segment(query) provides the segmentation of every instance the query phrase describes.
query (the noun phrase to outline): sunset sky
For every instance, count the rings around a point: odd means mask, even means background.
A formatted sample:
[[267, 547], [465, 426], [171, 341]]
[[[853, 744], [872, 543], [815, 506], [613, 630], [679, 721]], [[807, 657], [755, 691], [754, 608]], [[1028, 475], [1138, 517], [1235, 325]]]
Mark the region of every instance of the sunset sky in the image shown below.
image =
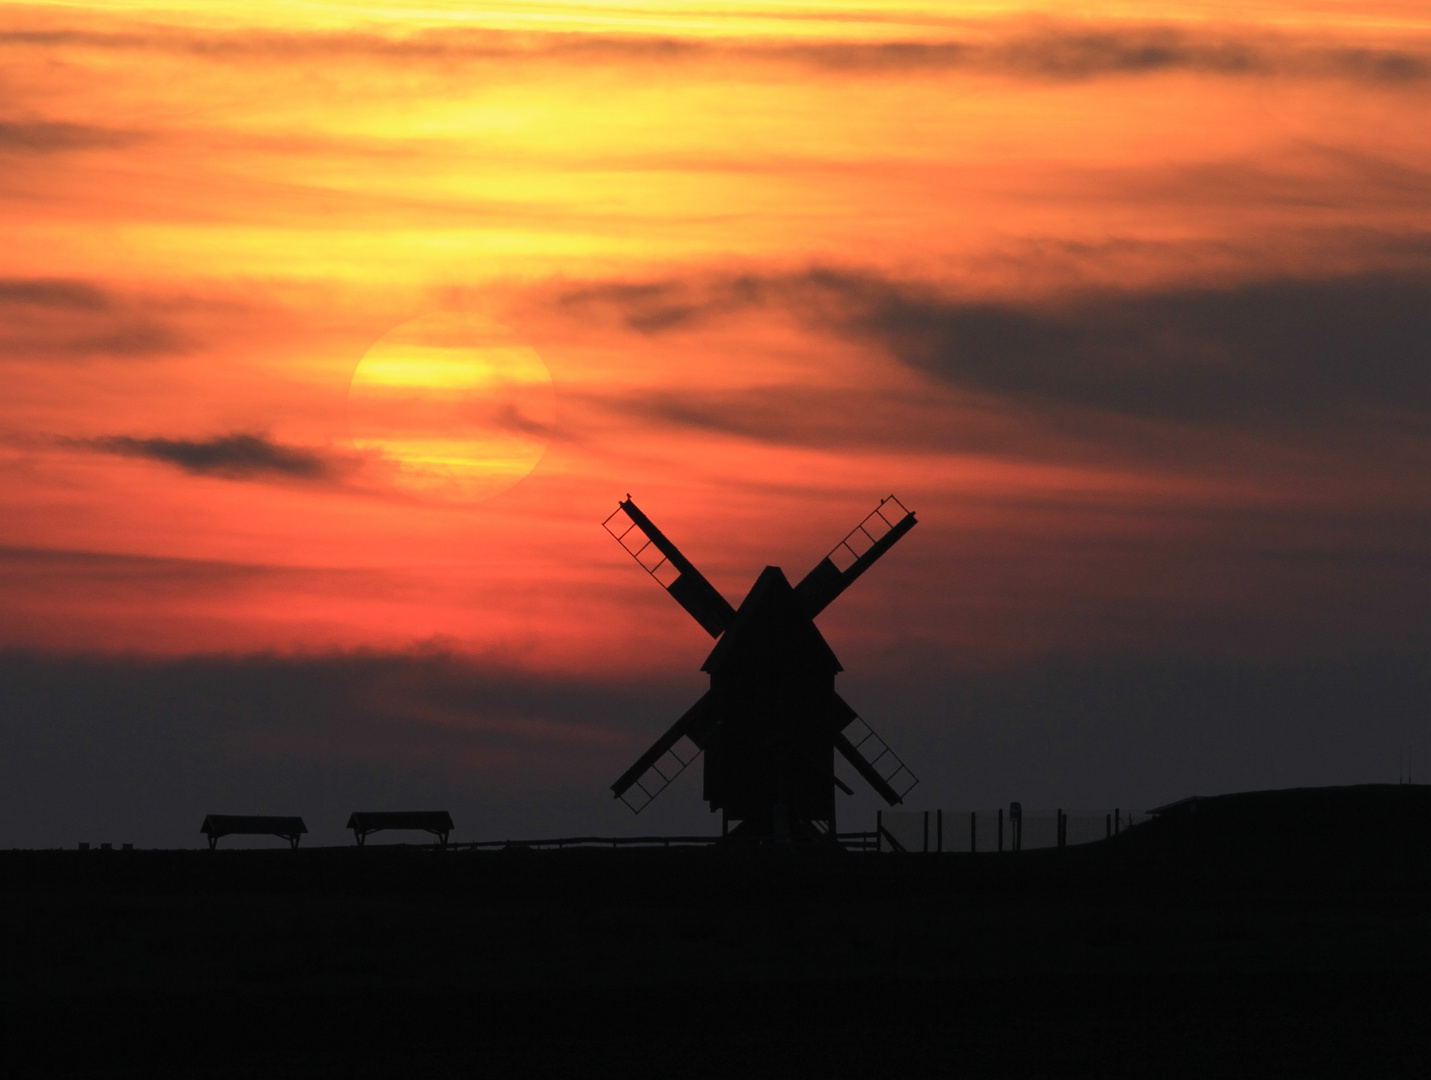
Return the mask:
[[[191, 845], [204, 812], [304, 813], [318, 840], [334, 842], [348, 809], [449, 805], [463, 837], [712, 828], [691, 776], [638, 820], [610, 799], [608, 785], [701, 691], [708, 638], [600, 528], [627, 492], [734, 604], [768, 563], [797, 579], [884, 496], [895, 492], [921, 524], [819, 621], [846, 668], [839, 688], [921, 775], [913, 807], [1151, 805], [1201, 791], [1396, 780], [1400, 755], [1431, 773], [1431, 8], [1412, 1], [1051, 5], [749, 0], [745, 2], [6, 3], [0, 26], [0, 847], [102, 841]], [[434, 329], [477, 336], [475, 372], [391, 351]], [[434, 429], [412, 438], [388, 403], [413, 391]], [[876, 802], [864, 793], [842, 805], [843, 826], [864, 828]], [[430, 461], [466, 463], [433, 481]]]

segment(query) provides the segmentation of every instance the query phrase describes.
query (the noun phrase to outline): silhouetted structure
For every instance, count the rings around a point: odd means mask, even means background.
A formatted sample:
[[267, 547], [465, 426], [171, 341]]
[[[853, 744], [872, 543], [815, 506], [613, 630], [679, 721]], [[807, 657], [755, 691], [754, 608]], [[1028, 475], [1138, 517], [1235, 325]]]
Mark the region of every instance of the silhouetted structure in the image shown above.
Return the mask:
[[711, 678], [710, 689], [613, 786], [614, 793], [638, 813], [704, 750], [704, 797], [712, 811], [722, 811], [723, 833], [749, 839], [835, 838], [835, 787], [853, 793], [834, 773], [834, 753], [838, 750], [888, 804], [897, 805], [918, 780], [834, 689], [834, 678], [843, 668], [813, 622], [814, 618], [917, 523], [914, 515], [890, 495], [793, 588], [778, 567], [766, 566], [738, 609], [734, 609], [627, 496], [603, 525], [717, 642], [702, 668]]
[[199, 831], [208, 835], [209, 850], [214, 850], [219, 838], [229, 835], [273, 835], [287, 840], [293, 849], [297, 849], [301, 835], [308, 831], [301, 817], [237, 815], [211, 815], [206, 816]]
[[379, 830], [422, 830], [436, 836], [443, 847], [447, 846], [449, 834], [454, 826], [448, 811], [397, 811], [393, 812], [353, 812], [345, 827], [353, 831], [358, 845], [363, 846], [368, 835]]

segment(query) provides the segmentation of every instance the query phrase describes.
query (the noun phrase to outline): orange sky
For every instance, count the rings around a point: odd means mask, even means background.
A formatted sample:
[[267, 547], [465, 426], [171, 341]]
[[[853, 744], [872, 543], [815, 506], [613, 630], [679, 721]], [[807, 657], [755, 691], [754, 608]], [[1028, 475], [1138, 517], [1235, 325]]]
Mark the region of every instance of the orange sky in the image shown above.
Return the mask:
[[[1100, 4], [1080, 16], [1003, 4], [667, 3], [258, 5], [9, 4], [0, 18], [0, 354], [7, 390], [0, 402], [0, 533], [5, 644], [169, 652], [444, 644], [546, 671], [670, 670], [701, 642], [598, 527], [628, 490], [734, 601], [767, 561], [801, 574], [882, 495], [895, 491], [921, 514], [921, 530], [827, 619], [870, 657], [942, 653], [975, 664], [1070, 650], [1321, 648], [1345, 634], [1420, 634], [1406, 588], [1422, 580], [1426, 495], [1425, 384], [1389, 375], [1340, 399], [1335, 371], [1308, 400], [1295, 357], [1253, 374], [1251, 413], [1228, 409], [1261, 356], [1259, 320], [1290, 320], [1340, 280], [1415, 304], [1426, 281], [1431, 183], [1431, 18], [1416, 4]], [[469, 505], [414, 497], [361, 470], [185, 467], [163, 451], [244, 434], [323, 462], [352, 460], [346, 389], [364, 350], [405, 319], [446, 308], [496, 318], [536, 348], [552, 374], [559, 412], [548, 450], [530, 477], [500, 497]], [[1195, 377], [1183, 405], [1146, 396], [1162, 366]], [[1098, 317], [1137, 359], [1080, 352]], [[1212, 320], [1213, 341], [1177, 340]]]
[[[449, 805], [464, 835], [709, 829], [695, 782], [631, 820], [605, 787], [700, 692], [707, 637], [600, 528], [627, 492], [735, 604], [767, 562], [798, 578], [889, 492], [919, 513], [920, 525], [819, 620], [846, 668], [840, 690], [916, 768], [920, 806], [1157, 804], [1196, 791], [1385, 779], [1423, 733], [1431, 577], [1431, 15], [1423, 2], [1309, 2], [1046, 5], [839, 2], [168, 3], [110, 2], [0, 7], [0, 761], [0, 844], [112, 839], [185, 844], [203, 812], [304, 812], [323, 843], [355, 805]], [[417, 330], [467, 328], [495, 344], [466, 370]], [[876, 808], [865, 792], [841, 805], [855, 828]]]

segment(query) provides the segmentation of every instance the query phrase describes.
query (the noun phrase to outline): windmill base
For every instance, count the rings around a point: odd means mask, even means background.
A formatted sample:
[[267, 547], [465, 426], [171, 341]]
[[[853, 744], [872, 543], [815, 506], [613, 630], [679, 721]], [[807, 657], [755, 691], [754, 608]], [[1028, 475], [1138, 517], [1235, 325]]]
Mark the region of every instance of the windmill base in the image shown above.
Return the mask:
[[778, 805], [765, 814], [738, 821], [722, 814], [722, 842], [735, 845], [756, 844], [784, 844], [802, 846], [817, 846], [839, 847], [833, 821], [812, 820], [787, 811], [785, 807]]

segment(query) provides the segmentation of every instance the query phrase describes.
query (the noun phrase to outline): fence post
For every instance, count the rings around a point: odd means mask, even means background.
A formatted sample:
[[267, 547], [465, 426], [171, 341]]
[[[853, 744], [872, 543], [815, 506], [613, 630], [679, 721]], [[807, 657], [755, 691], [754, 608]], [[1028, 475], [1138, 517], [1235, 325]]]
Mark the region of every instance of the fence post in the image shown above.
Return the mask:
[[1003, 843], [1004, 835], [1004, 811], [1001, 806], [998, 811], [998, 831], [997, 852], [1002, 853], [1004, 849]]

